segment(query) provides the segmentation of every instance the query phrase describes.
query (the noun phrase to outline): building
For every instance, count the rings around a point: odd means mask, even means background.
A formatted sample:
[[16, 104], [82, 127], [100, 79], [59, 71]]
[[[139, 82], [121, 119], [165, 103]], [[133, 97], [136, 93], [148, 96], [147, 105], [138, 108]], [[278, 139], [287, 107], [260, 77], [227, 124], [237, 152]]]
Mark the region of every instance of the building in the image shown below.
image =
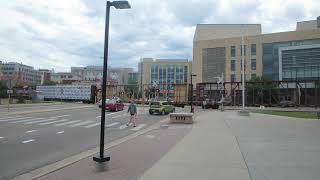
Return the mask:
[[40, 84], [41, 82], [41, 77], [40, 72], [36, 70], [32, 67], [21, 63], [11, 62], [7, 62], [9, 63], [1, 63], [1, 68], [2, 74], [1, 72], [0, 80], [8, 81], [10, 85], [8, 86], [13, 86], [17, 83], [26, 84]]
[[46, 82], [52, 81], [51, 80], [51, 74], [54, 72], [47, 69], [39, 69], [38, 71], [40, 72], [41, 76], [41, 85], [42, 85]]
[[[79, 75], [81, 77], [81, 81], [89, 81], [102, 82], [103, 71], [103, 67], [101, 66], [88, 66], [86, 67], [71, 67], [71, 73]], [[133, 68], [118, 68], [108, 67], [108, 75], [107, 80], [109, 84], [114, 84], [123, 85], [128, 83], [128, 74], [129, 72], [133, 72]]]
[[129, 72], [128, 75], [128, 84], [135, 82], [137, 83], [138, 81], [138, 72]]
[[[138, 66], [138, 82], [139, 86], [143, 89], [143, 94], [145, 93], [144, 91], [151, 86], [159, 86], [159, 97], [164, 96], [165, 92], [170, 92], [174, 90], [174, 86], [170, 84], [185, 84], [190, 83], [190, 79], [191, 67], [192, 63], [186, 59], [162, 59], [142, 58]], [[168, 93], [167, 96], [172, 96], [172, 93]]]
[[318, 79], [320, 74], [320, 16], [317, 20], [298, 22], [295, 31], [284, 32], [265, 34], [261, 34], [261, 24], [197, 24], [193, 42], [193, 72], [199, 76], [194, 77], [195, 83], [206, 82], [216, 82], [218, 76], [224, 75], [226, 81], [241, 81], [242, 77], [241, 72], [242, 37], [243, 37], [245, 66], [245, 79], [249, 80], [253, 77], [264, 75], [276, 80], [297, 80]]
[[79, 76], [79, 75], [67, 72], [58, 72], [60, 73], [55, 73], [51, 74], [51, 81], [61, 84], [73, 84], [71, 83], [75, 82], [81, 81], [81, 76]]
[[71, 73], [76, 74], [80, 76], [82, 81], [102, 81], [103, 71], [103, 67], [101, 66], [89, 66], [85, 67], [71, 67]]

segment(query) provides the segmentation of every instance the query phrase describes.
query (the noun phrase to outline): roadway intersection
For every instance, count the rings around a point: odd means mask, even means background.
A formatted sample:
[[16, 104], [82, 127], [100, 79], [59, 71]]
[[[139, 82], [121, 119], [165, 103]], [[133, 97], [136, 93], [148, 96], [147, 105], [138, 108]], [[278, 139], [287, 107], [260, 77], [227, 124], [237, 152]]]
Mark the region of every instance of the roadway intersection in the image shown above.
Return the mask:
[[[100, 122], [100, 109], [95, 106], [91, 106], [86, 108], [72, 109], [68, 109], [50, 112], [46, 112], [51, 105], [43, 107], [34, 107], [30, 109], [39, 109], [43, 108], [44, 112], [40, 113], [23, 114], [7, 116], [3, 115], [0, 118], [0, 175], [0, 179], [7, 179], [40, 167], [63, 159], [91, 148], [97, 147], [99, 144]], [[168, 117], [168, 115], [163, 116], [159, 115], [149, 115], [147, 107], [138, 107], [138, 127], [126, 126], [129, 116], [126, 109], [123, 111], [106, 113], [106, 130], [105, 143], [107, 143], [126, 136], [143, 129], [155, 123]], [[186, 112], [190, 109], [182, 108], [176, 108], [176, 112]], [[81, 105], [75, 104], [76, 107]], [[18, 107], [16, 111], [20, 110]]]

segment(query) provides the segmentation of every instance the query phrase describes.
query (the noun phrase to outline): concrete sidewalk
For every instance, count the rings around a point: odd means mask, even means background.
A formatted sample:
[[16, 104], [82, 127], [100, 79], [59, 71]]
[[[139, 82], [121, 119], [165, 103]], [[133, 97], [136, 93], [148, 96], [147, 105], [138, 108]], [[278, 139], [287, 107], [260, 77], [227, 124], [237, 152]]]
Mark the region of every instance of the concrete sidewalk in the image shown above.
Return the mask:
[[224, 180], [250, 180], [249, 172], [236, 140], [228, 126], [223, 119], [224, 113], [217, 111], [208, 111], [200, 114], [196, 119], [195, 123], [191, 132], [179, 143], [159, 161], [138, 179], [141, 180], [162, 180], [166, 179], [175, 180], [196, 180], [194, 179], [209, 180], [215, 179]]

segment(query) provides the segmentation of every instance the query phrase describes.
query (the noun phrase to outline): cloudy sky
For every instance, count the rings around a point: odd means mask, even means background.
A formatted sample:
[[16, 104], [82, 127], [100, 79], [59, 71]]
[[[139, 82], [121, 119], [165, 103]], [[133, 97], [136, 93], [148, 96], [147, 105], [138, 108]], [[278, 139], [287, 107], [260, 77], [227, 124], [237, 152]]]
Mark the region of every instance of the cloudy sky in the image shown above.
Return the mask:
[[[203, 23], [258, 23], [262, 24], [263, 33], [267, 33], [294, 30], [296, 21], [313, 20], [320, 15], [320, 0], [314, 0], [183, 0], [130, 0], [131, 10], [121, 10], [111, 9], [109, 52], [109, 65], [119, 67], [132, 67], [137, 68], [137, 63], [141, 57], [165, 58], [182, 58], [192, 59], [192, 42], [196, 24]], [[57, 71], [69, 71], [71, 66], [102, 65], [104, 36], [105, 0], [0, 0], [0, 60], [21, 62], [39, 68], [55, 69]]]

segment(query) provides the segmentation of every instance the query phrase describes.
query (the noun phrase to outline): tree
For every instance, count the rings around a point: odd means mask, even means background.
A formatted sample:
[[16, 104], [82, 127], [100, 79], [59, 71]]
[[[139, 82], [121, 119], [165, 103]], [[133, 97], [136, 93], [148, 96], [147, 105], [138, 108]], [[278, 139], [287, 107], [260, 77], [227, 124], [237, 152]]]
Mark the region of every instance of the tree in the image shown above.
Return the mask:
[[56, 85], [57, 83], [53, 81], [47, 80], [46, 79], [43, 83], [43, 85]]
[[130, 80], [129, 79], [128, 84], [125, 88], [126, 94], [129, 94], [131, 98], [136, 98], [138, 95], [138, 86], [137, 81]]
[[0, 81], [0, 98], [6, 98], [7, 96], [7, 91], [6, 93], [7, 88], [6, 83], [4, 81]]
[[266, 76], [258, 76], [254, 78], [253, 78], [249, 81], [246, 84], [246, 89], [247, 93], [252, 100], [253, 105], [256, 104], [268, 104], [272, 103], [271, 98], [273, 97], [271, 97], [273, 93], [271, 92], [277, 90], [277, 84], [273, 83], [271, 78]]

